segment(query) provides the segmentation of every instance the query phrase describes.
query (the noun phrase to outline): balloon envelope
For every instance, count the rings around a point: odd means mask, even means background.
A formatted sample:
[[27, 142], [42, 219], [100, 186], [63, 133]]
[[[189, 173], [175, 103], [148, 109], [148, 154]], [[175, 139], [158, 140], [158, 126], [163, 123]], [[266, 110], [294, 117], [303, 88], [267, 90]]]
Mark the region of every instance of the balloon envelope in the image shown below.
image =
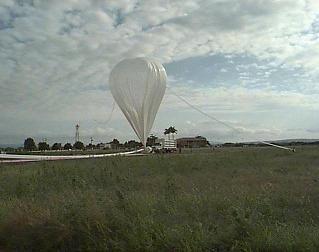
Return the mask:
[[136, 58], [132, 59], [126, 59], [118, 63], [111, 72], [109, 81], [111, 92], [116, 102], [122, 111], [143, 145], [146, 146], [146, 141], [154, 122], [157, 113], [165, 92], [167, 76], [163, 65], [155, 61], [145, 58]]

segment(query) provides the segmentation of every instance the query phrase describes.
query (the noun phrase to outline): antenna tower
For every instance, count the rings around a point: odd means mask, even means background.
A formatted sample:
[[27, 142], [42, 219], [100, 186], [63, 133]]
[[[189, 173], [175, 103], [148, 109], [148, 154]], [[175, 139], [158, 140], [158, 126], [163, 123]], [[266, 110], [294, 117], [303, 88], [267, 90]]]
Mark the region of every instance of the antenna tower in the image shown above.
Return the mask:
[[79, 142], [80, 141], [79, 128], [80, 127], [78, 123], [75, 127], [76, 130], [75, 135], [75, 142]]

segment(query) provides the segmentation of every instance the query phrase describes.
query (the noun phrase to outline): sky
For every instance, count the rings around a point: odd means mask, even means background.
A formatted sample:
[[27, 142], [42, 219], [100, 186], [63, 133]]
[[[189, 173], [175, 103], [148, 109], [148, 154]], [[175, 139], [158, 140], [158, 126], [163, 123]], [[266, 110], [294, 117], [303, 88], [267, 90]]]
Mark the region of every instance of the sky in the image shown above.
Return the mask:
[[[109, 0], [0, 0], [0, 144], [22, 144], [26, 137], [33, 137], [37, 142], [45, 138], [49, 142], [74, 142], [75, 124], [79, 123], [81, 140], [88, 144], [90, 136], [97, 142], [106, 142], [116, 138], [122, 140], [137, 139], [117, 105], [111, 115], [113, 100], [108, 85], [109, 72], [121, 59], [136, 57], [151, 57], [163, 63], [168, 75], [168, 87], [151, 132], [161, 137], [165, 128], [173, 125], [178, 131], [178, 137], [202, 135], [215, 142], [268, 140], [294, 138], [319, 138], [319, 0]], [[237, 129], [236, 132], [200, 114], [174, 96], [173, 91], [202, 110]]]

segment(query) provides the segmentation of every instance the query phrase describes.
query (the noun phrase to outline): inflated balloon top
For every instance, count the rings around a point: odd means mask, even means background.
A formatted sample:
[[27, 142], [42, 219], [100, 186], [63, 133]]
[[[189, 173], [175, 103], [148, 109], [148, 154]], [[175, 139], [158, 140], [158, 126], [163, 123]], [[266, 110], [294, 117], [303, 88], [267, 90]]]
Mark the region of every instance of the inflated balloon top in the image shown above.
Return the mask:
[[167, 76], [163, 65], [153, 60], [146, 58], [136, 58], [132, 59], [126, 59], [118, 63], [111, 72], [109, 80], [111, 92], [116, 102], [122, 111], [143, 145], [146, 146], [146, 142], [165, 92]]

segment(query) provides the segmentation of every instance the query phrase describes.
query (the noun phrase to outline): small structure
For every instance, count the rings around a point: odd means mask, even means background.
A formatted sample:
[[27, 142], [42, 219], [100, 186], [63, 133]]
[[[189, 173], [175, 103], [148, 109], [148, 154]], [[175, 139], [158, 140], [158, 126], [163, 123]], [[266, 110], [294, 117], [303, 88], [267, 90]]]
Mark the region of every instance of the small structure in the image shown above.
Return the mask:
[[205, 147], [209, 146], [209, 143], [206, 138], [201, 136], [196, 136], [198, 137], [186, 137], [177, 139], [177, 147], [180, 148], [196, 148]]
[[100, 143], [96, 145], [97, 149], [103, 150], [107, 149], [111, 149], [112, 147], [111, 143]]

